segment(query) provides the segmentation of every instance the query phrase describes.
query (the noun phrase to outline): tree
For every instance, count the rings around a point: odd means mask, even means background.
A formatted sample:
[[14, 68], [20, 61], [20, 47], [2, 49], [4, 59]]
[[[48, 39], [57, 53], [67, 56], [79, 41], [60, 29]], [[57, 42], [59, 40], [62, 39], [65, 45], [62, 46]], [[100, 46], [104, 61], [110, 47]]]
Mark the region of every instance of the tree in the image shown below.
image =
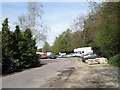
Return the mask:
[[54, 53], [58, 54], [60, 51], [60, 45], [61, 47], [59, 39], [61, 38], [57, 37], [56, 38], [53, 44], [53, 49]]
[[[34, 39], [32, 38], [32, 34], [31, 30], [27, 28], [24, 33], [24, 39], [25, 43], [24, 41], [25, 44], [22, 44], [24, 45], [22, 46], [27, 48], [23, 48], [24, 50], [23, 51], [25, 52], [22, 52], [22, 59], [25, 60], [25, 64], [24, 64], [26, 68], [38, 66], [40, 64], [38, 60], [38, 57], [36, 55], [37, 50], [36, 43], [36, 39]], [[20, 43], [20, 45], [21, 45], [21, 44]], [[26, 45], [27, 46], [25, 46], [25, 45]]]
[[53, 46], [53, 50], [55, 53], [64, 52], [68, 53], [73, 51], [72, 48], [71, 44], [72, 46], [71, 38], [71, 31], [72, 30], [68, 29], [65, 31], [58, 37], [56, 39]]
[[47, 41], [46, 41], [43, 47], [43, 52], [46, 53], [49, 51], [50, 51], [50, 47]]
[[0, 65], [1, 63], [0, 67], [2, 64], [2, 31], [0, 31]]
[[13, 52], [14, 52], [12, 48], [13, 48], [13, 35], [11, 34], [14, 34], [10, 31], [8, 23], [8, 18], [6, 18], [2, 24], [2, 73], [9, 73], [17, 70], [18, 62], [17, 64], [17, 59], [14, 59], [13, 56]]
[[21, 55], [20, 51], [22, 50], [20, 48], [22, 47], [19, 47], [20, 44], [23, 39], [23, 36], [20, 30], [19, 26], [16, 26], [16, 28], [13, 34], [14, 40], [14, 50], [13, 48], [14, 52], [13, 55], [15, 56], [12, 56], [16, 59], [19, 59]]
[[72, 32], [71, 40], [72, 50], [76, 49], [74, 48], [79, 48], [84, 46], [83, 39], [83, 31], [77, 31], [73, 33]]
[[103, 3], [103, 6], [101, 10], [101, 18], [102, 16], [101, 22], [102, 20], [101, 26], [100, 31], [96, 38], [96, 43], [100, 48], [104, 55], [108, 57], [111, 57], [111, 55], [113, 56], [119, 53], [118, 49], [119, 50], [120, 49], [119, 45], [120, 46], [119, 34], [120, 34], [119, 30], [118, 21], [119, 9], [118, 11], [119, 3], [114, 3], [106, 2], [108, 3]]
[[91, 6], [92, 10], [90, 11], [92, 11], [89, 15], [88, 19], [85, 20], [84, 27], [84, 31], [83, 29], [85, 40], [85, 44], [89, 46], [92, 46], [94, 48], [96, 52], [100, 53], [105, 56], [109, 58], [114, 55], [119, 54], [119, 51], [118, 51], [120, 48], [119, 34], [118, 19], [119, 12], [118, 7], [119, 7], [119, 3], [115, 3], [105, 2], [104, 3], [96, 4], [97, 3], [92, 3]]
[[37, 43], [35, 44], [39, 45], [40, 42], [41, 44], [41, 41], [45, 41], [46, 39], [47, 32], [50, 28], [46, 25], [45, 25], [43, 21], [42, 23], [42, 18], [43, 10], [42, 9], [43, 7], [41, 3], [33, 2], [29, 2], [27, 8], [28, 6], [28, 14], [19, 16], [17, 24], [21, 27], [22, 31], [24, 31], [27, 29], [25, 28], [30, 28], [31, 31], [33, 35], [33, 38], [36, 38]]
[[2, 48], [2, 74], [12, 73], [13, 72], [18, 71], [22, 69], [33, 67], [40, 65], [40, 61], [39, 63], [38, 58], [36, 54], [37, 49], [36, 44], [36, 39], [34, 39], [32, 38], [32, 34], [30, 29], [27, 29], [23, 32], [22, 33], [19, 27], [20, 26], [16, 26], [16, 28], [14, 32], [10, 31], [8, 23], [8, 19], [6, 18], [3, 23], [2, 26], [2, 43], [3, 41]]
[[81, 32], [84, 28], [84, 22], [87, 18], [89, 16], [85, 15], [80, 15], [82, 16], [76, 17], [76, 18], [71, 26], [71, 28], [73, 31], [77, 31], [81, 30]]

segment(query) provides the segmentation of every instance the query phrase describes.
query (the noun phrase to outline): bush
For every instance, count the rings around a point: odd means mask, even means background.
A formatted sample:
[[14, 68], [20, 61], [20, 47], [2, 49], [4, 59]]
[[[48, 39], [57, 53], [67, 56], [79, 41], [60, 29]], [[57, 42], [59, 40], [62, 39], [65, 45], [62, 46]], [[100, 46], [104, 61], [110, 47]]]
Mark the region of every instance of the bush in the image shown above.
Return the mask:
[[30, 29], [27, 28], [24, 32], [21, 31], [19, 27], [20, 26], [16, 26], [16, 27], [15, 31], [10, 31], [10, 29], [8, 23], [8, 19], [4, 19], [6, 20], [2, 23], [2, 74], [8, 74], [13, 72], [20, 71], [27, 68], [31, 68], [33, 67], [40, 66], [40, 62], [38, 61], [38, 57], [36, 55], [37, 48], [36, 45], [36, 39], [33, 39], [32, 33]]
[[115, 56], [111, 58], [110, 57], [109, 64], [110, 64], [114, 66], [116, 66], [120, 67], [120, 54], [119, 54]]
[[13, 59], [12, 57], [8, 57], [1, 60], [3, 61], [2, 65], [2, 73], [3, 75], [6, 74], [12, 73], [18, 71], [20, 71], [19, 66], [18, 59]]

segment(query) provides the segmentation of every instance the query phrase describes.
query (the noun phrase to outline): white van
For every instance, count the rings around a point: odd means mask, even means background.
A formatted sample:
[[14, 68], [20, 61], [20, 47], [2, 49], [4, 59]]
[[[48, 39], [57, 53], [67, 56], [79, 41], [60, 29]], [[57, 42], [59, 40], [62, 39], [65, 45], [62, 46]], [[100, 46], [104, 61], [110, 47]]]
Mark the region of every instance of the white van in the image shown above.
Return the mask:
[[92, 53], [93, 53], [93, 49], [92, 51], [91, 47], [84, 47], [80, 48], [74, 49], [74, 54], [71, 56], [75, 57], [79, 57], [85, 54]]
[[46, 53], [49, 58], [50, 54], [52, 54], [52, 52], [48, 52]]

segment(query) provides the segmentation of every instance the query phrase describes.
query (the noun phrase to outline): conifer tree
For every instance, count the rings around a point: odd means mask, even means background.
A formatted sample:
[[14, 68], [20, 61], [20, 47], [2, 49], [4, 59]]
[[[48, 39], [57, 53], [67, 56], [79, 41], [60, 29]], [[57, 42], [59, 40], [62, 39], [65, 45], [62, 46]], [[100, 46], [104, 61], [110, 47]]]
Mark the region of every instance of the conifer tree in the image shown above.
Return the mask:
[[12, 50], [13, 44], [13, 40], [12, 33], [9, 28], [8, 22], [8, 18], [6, 18], [2, 24], [2, 72], [5, 73], [9, 73], [14, 71], [17, 70], [17, 64], [18, 64], [16, 59], [13, 58], [13, 48]]
[[24, 53], [21, 55], [25, 56], [26, 62], [26, 66], [28, 67], [32, 67], [40, 65], [40, 61], [39, 63], [38, 58], [36, 55], [37, 50], [36, 43], [36, 39], [34, 39], [32, 38], [32, 34], [30, 29], [26, 29], [24, 33], [24, 38], [26, 42], [26, 49]]

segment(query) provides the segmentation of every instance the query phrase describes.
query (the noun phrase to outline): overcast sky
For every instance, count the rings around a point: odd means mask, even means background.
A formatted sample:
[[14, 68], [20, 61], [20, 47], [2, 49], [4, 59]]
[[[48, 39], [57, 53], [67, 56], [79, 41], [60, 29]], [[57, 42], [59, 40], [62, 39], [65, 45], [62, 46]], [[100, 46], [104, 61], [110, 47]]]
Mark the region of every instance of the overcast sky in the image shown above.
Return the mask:
[[[83, 14], [87, 14], [88, 11], [89, 13], [89, 4], [86, 2], [42, 2], [43, 8], [44, 13], [43, 16], [44, 23], [50, 27], [51, 29], [48, 33], [48, 38], [47, 40], [50, 45], [52, 45], [55, 39], [55, 37], [59, 35], [68, 28], [69, 28], [75, 18]], [[11, 29], [14, 29], [15, 25], [14, 22], [17, 21], [19, 16], [23, 14], [26, 14], [27, 12], [27, 3], [23, 2], [5, 2], [3, 3], [2, 4], [2, 22], [5, 18], [9, 18], [9, 22]], [[2, 23], [1, 20], [0, 23]]]

